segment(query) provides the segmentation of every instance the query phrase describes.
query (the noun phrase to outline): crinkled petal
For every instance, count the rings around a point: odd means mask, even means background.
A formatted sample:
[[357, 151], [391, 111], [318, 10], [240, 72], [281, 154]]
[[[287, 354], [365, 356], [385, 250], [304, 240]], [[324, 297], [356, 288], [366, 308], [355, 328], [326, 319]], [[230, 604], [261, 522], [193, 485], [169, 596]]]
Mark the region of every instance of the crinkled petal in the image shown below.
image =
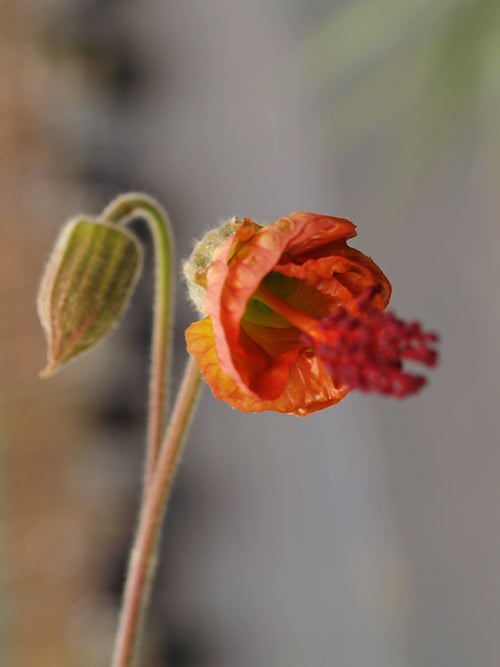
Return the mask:
[[[266, 275], [274, 269], [285, 253], [289, 256], [316, 250], [321, 247], [355, 235], [355, 226], [347, 220], [325, 216], [299, 212], [277, 220], [270, 225], [259, 229], [249, 220], [231, 237], [217, 249], [212, 265], [208, 273], [208, 288], [204, 306], [205, 311], [212, 319], [215, 348], [223, 371], [244, 391], [260, 392], [271, 383], [273, 393], [283, 389], [286, 373], [277, 371], [273, 366], [282, 366], [283, 358], [270, 358], [255, 347], [249, 346], [246, 340], [242, 340], [241, 323], [248, 301]], [[279, 378], [282, 383], [280, 388], [277, 383]]]
[[356, 235], [355, 226], [346, 219], [300, 212], [279, 219], [263, 228], [248, 219], [216, 249], [207, 276], [207, 291], [203, 307], [209, 317], [190, 326], [186, 333], [189, 352], [194, 355], [207, 381], [216, 396], [243, 411], [271, 410], [302, 415], [333, 405], [346, 395], [348, 389], [346, 385], [332, 378], [323, 363], [306, 343], [299, 330], [261, 302], [256, 294], [261, 282], [306, 316], [319, 320], [330, 315], [339, 304], [347, 306], [367, 285], [380, 284], [381, 288], [372, 305], [382, 310], [390, 298], [390, 285], [381, 271], [368, 257], [346, 245], [346, 241]]
[[298, 354], [294, 363], [290, 365], [281, 394], [274, 400], [266, 399], [238, 386], [235, 381], [222, 370], [215, 348], [211, 319], [207, 317], [190, 325], [186, 331], [187, 351], [194, 356], [215, 397], [244, 412], [259, 412], [269, 410], [301, 416], [317, 411], [335, 404], [345, 396], [348, 390], [345, 386], [334, 382], [319, 359], [303, 351]]
[[[378, 283], [382, 288], [378, 298], [378, 305], [381, 309], [385, 308], [390, 299], [391, 291], [391, 285], [379, 267], [368, 257], [359, 251], [344, 245], [337, 244], [334, 251], [330, 249], [325, 249], [330, 254], [320, 257], [307, 259], [302, 263], [288, 262], [277, 265], [274, 270], [284, 275], [300, 279], [323, 294], [334, 298], [333, 305], [335, 307], [359, 296], [365, 287]], [[296, 307], [301, 308], [301, 303], [292, 303]]]
[[273, 225], [290, 223], [294, 232], [288, 237], [287, 253], [290, 257], [295, 259], [310, 252], [341, 239], [345, 241], [356, 236], [355, 225], [347, 219], [305, 212], [296, 212], [279, 219]]

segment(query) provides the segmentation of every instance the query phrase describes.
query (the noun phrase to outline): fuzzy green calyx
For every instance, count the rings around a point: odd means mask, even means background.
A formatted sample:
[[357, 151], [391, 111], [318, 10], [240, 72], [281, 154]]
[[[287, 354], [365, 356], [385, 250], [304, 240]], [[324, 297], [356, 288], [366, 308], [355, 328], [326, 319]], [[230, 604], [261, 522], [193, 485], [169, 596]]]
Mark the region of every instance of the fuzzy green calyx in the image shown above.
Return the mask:
[[55, 372], [60, 366], [96, 345], [118, 324], [127, 306], [142, 264], [142, 250], [136, 238], [123, 228], [105, 222], [84, 218], [78, 218], [67, 223], [61, 232], [43, 275], [37, 301], [39, 317], [46, 336], [48, 348], [48, 365], [40, 374], [44, 378]]
[[236, 232], [243, 223], [240, 219], [234, 217], [221, 223], [217, 228], [209, 230], [195, 246], [190, 257], [183, 265], [183, 272], [187, 283], [189, 296], [193, 304], [200, 313], [204, 314], [202, 306], [206, 294], [207, 278], [207, 272], [212, 262], [214, 253], [217, 247], [227, 238]]

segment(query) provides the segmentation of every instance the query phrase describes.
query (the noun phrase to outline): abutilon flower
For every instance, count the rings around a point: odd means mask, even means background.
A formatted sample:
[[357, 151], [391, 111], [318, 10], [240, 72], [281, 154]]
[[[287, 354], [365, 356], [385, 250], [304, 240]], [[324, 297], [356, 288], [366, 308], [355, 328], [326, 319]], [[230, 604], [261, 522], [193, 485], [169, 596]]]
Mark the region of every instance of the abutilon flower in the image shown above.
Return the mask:
[[417, 323], [408, 324], [383, 311], [389, 302], [392, 287], [379, 267], [367, 256], [347, 245], [347, 240], [356, 235], [354, 224], [345, 219], [297, 211], [263, 227], [246, 218], [242, 221], [235, 218], [222, 226], [220, 238], [212, 231], [196, 246], [190, 261], [186, 263], [185, 272], [194, 287], [191, 292], [206, 317], [190, 325], [186, 331], [187, 346], [216, 397], [245, 412], [271, 410], [303, 416], [335, 404], [354, 388], [401, 397], [419, 391], [426, 379], [408, 373], [402, 369], [403, 360], [409, 360], [431, 366], [436, 363], [436, 353], [427, 346], [436, 340], [436, 335], [423, 332]]

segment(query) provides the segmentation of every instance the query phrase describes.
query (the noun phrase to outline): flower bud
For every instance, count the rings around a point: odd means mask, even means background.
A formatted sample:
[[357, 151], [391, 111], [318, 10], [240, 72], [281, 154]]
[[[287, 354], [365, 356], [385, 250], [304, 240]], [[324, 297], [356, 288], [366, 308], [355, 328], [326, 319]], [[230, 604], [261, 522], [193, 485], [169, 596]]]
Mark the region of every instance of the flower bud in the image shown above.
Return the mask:
[[39, 317], [46, 336], [48, 347], [48, 366], [40, 373], [42, 377], [49, 376], [63, 364], [94, 346], [101, 340], [117, 325], [125, 310], [141, 268], [142, 250], [136, 238], [123, 228], [96, 220], [78, 218], [67, 223], [61, 232], [43, 275], [37, 301]]
[[220, 226], [207, 232], [200, 241], [196, 243], [191, 255], [187, 261], [183, 264], [183, 272], [187, 283], [189, 296], [193, 304], [201, 314], [203, 312], [202, 304], [205, 298], [207, 282], [207, 272], [212, 262], [213, 256], [217, 247], [221, 245], [224, 240], [236, 232], [236, 231], [244, 222], [234, 217], [221, 223]]

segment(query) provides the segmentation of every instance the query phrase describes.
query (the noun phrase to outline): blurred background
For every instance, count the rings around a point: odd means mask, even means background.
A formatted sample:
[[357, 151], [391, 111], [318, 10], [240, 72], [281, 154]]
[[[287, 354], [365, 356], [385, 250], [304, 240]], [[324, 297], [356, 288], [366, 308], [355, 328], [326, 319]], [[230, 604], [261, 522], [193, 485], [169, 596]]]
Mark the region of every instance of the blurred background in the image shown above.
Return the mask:
[[[242, 415], [203, 392], [168, 515], [142, 664], [151, 667], [317, 667], [472, 667], [497, 667], [500, 659], [500, 453], [498, 414], [500, 375], [498, 286], [499, 224], [500, 5], [492, 0], [231, 0], [142, 0], [4, 0], [0, 5], [0, 429], [1, 440], [0, 664], [10, 667], [107, 666], [139, 496], [147, 379], [151, 283], [150, 261], [122, 326], [104, 345], [47, 382], [37, 378], [45, 362], [44, 342], [34, 307], [38, 280], [61, 223], [79, 212], [98, 213], [114, 195], [132, 189], [151, 193], [165, 205], [174, 223], [179, 261], [190, 252], [193, 240], [224, 216], [248, 216], [263, 224], [297, 209], [348, 217], [359, 226], [353, 246], [370, 254], [393, 283], [392, 305], [402, 317], [416, 318], [442, 335], [442, 361], [422, 395], [402, 402], [352, 393], [338, 406], [302, 419], [279, 414]], [[185, 363], [183, 331], [195, 316], [178, 284], [174, 381]], [[134, 228], [149, 249], [148, 231], [138, 222]]]

